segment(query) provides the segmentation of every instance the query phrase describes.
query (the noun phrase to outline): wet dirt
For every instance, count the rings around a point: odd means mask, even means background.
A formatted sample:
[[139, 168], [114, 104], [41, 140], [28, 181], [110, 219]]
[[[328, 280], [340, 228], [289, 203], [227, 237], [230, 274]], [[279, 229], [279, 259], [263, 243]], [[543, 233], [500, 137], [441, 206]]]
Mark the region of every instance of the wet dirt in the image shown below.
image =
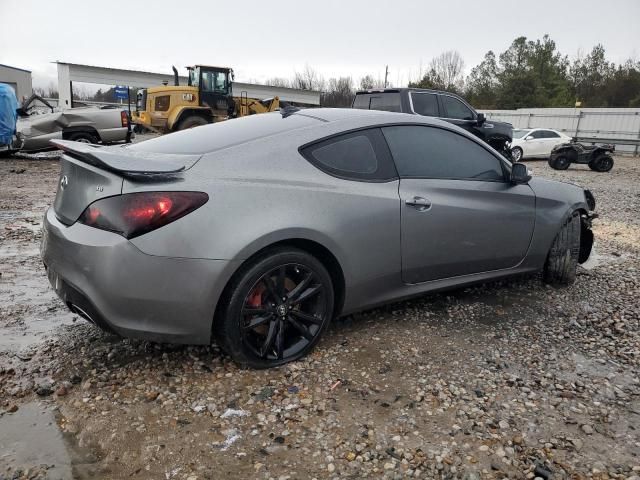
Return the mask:
[[[537, 174], [581, 183], [594, 191], [601, 215], [595, 226], [597, 245], [591, 261], [579, 270], [576, 285], [563, 289], [545, 287], [535, 275], [427, 296], [336, 320], [310, 357], [281, 368], [264, 371], [241, 370], [215, 347], [195, 347], [150, 344], [107, 335], [68, 312], [49, 287], [39, 256], [39, 228], [45, 206], [53, 200], [58, 176], [58, 162], [49, 160], [15, 159], [0, 162], [0, 413], [0, 449], [0, 479], [7, 468], [39, 468], [40, 462], [65, 469], [66, 478], [144, 479], [291, 478], [533, 478], [540, 464], [554, 472], [553, 478], [628, 478], [640, 467], [640, 343], [638, 262], [640, 250], [637, 185], [640, 181], [640, 163], [635, 159], [617, 159], [612, 175], [596, 175], [577, 169], [559, 173], [533, 162]], [[32, 450], [31, 437], [48, 439], [53, 460], [40, 460], [49, 447]], [[55, 478], [53, 468], [45, 468], [40, 478]], [[230, 409], [246, 412], [243, 416], [225, 415]]]
[[13, 471], [35, 467], [45, 470], [48, 478], [64, 480], [72, 478], [71, 460], [62, 434], [56, 422], [56, 413], [51, 410], [51, 405], [44, 405], [37, 402], [22, 404], [17, 412], [0, 417], [0, 462], [0, 467], [9, 468]]

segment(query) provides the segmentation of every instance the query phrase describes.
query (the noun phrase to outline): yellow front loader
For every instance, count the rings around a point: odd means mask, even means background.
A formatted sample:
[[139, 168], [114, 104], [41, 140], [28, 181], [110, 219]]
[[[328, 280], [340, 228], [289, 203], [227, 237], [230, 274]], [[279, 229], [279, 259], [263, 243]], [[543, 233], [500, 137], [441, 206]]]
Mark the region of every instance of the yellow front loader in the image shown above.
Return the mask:
[[163, 133], [185, 129], [242, 116], [275, 111], [280, 108], [280, 102], [278, 97], [260, 100], [247, 97], [246, 93], [232, 97], [233, 70], [229, 68], [197, 65], [193, 67], [188, 67], [189, 74], [187, 86], [180, 86], [176, 69], [174, 68], [174, 86], [158, 86], [138, 91], [135, 110], [132, 114], [133, 122], [150, 130]]

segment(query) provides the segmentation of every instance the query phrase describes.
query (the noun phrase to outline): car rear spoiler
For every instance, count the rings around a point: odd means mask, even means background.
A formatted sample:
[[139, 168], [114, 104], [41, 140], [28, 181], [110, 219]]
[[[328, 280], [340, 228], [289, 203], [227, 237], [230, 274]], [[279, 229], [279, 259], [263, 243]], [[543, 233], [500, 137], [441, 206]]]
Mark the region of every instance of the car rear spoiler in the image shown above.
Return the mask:
[[105, 147], [73, 141], [57, 140], [50, 140], [51, 144], [62, 150], [71, 157], [96, 167], [116, 173], [124, 177], [156, 179], [174, 175], [191, 167], [202, 157], [197, 154], [167, 154], [133, 150], [119, 146]]

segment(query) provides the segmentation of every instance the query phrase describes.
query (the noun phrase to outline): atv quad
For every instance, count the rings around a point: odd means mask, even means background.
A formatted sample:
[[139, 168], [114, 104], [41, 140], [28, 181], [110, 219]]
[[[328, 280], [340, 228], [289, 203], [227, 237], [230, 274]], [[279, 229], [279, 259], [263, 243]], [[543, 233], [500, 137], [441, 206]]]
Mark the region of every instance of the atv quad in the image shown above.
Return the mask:
[[573, 163], [584, 164], [588, 164], [590, 169], [599, 172], [609, 172], [615, 163], [611, 154], [615, 149], [615, 145], [585, 145], [575, 142], [559, 144], [553, 148], [548, 162], [551, 167], [556, 170], [565, 170]]

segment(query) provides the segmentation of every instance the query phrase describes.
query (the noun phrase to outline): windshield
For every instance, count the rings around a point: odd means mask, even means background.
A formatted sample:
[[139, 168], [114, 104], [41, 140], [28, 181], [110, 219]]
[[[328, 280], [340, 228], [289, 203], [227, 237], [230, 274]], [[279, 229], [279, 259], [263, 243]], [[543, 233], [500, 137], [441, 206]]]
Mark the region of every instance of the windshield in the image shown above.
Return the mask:
[[513, 138], [521, 138], [523, 137], [531, 131], [532, 130], [526, 129], [514, 129], [512, 134]]

